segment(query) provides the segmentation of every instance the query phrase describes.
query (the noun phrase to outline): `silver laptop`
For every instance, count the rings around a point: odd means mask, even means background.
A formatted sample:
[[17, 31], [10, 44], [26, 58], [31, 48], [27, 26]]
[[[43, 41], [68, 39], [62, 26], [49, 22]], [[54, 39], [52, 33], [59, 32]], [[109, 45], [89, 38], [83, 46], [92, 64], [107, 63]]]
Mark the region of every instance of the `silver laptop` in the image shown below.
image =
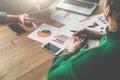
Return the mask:
[[62, 0], [55, 6], [58, 8], [70, 11], [82, 14], [87, 15], [91, 15], [95, 10], [98, 6], [99, 0]]

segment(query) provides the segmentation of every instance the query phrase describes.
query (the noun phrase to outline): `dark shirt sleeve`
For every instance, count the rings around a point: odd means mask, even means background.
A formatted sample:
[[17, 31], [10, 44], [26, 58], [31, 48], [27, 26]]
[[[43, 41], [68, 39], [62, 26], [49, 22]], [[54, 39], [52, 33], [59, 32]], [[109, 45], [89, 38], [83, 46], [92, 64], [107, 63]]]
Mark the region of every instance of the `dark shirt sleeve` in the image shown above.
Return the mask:
[[5, 18], [7, 14], [8, 13], [4, 12], [0, 11], [0, 22], [4, 22]]

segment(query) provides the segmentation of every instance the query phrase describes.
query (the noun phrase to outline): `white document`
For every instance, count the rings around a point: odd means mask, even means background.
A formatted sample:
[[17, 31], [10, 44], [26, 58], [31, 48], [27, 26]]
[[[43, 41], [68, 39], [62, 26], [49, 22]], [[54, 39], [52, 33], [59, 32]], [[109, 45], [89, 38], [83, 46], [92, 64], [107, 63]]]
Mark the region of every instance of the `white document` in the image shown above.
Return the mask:
[[64, 35], [60, 33], [58, 34], [56, 34], [49, 42], [57, 46], [62, 49], [64, 48], [65, 50], [67, 42], [69, 37]]
[[34, 30], [32, 33], [27, 36], [29, 38], [37, 41], [42, 43], [46, 43], [51, 40], [56, 33], [57, 33], [58, 29], [58, 28], [55, 27], [44, 23], [37, 28], [39, 29]]
[[72, 21], [72, 19], [77, 21], [78, 22], [82, 22], [80, 21], [86, 18], [86, 16], [78, 14], [72, 13], [65, 18], [67, 19], [71, 19]]
[[70, 14], [66, 17], [65, 18], [63, 24], [65, 24], [67, 26], [75, 26], [80, 24], [81, 20], [85, 19], [86, 16], [80, 15], [73, 13]]
[[99, 44], [99, 40], [88, 40], [88, 48], [92, 48], [98, 46]]
[[91, 17], [91, 19], [86, 21], [82, 23], [86, 28], [92, 29], [96, 31], [98, 31], [104, 33], [105, 33], [105, 30], [108, 25], [108, 23], [105, 19], [103, 15], [104, 14], [101, 14]]
[[93, 20], [88, 20], [82, 23], [84, 26], [84, 27], [97, 31], [101, 32], [101, 28], [100, 24]]
[[72, 26], [68, 25], [70, 26], [66, 25], [68, 26], [64, 26], [60, 28], [59, 27], [59, 32], [60, 32], [65, 35], [69, 37], [71, 37], [74, 32], [73, 32], [70, 30], [77, 31], [85, 27], [84, 26], [84, 25], [80, 23], [77, 25]]
[[81, 20], [85, 19], [86, 16], [81, 15], [73, 13], [72, 13], [68, 15], [69, 14], [65, 11], [61, 10], [57, 11], [56, 13], [52, 14], [50, 18], [65, 25], [72, 26], [78, 25], [81, 21]]
[[100, 31], [104, 33], [105, 33], [105, 30], [108, 25], [108, 23], [106, 19], [104, 17], [103, 13], [101, 14], [96, 15], [90, 18], [92, 19], [92, 20], [99, 24], [100, 28]]

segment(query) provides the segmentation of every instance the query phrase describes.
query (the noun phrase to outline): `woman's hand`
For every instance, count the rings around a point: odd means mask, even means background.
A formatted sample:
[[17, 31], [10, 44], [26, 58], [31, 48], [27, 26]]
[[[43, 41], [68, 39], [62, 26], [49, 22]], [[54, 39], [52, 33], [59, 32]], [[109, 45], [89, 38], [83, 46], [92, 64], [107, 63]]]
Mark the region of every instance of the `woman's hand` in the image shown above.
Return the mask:
[[28, 15], [27, 14], [23, 14], [18, 16], [18, 20], [22, 23], [26, 25], [29, 25], [33, 23], [31, 22], [36, 22], [36, 20]]
[[80, 49], [80, 48], [84, 47], [84, 46], [86, 43], [86, 39], [83, 37], [76, 37], [73, 42], [72, 45], [68, 50], [69, 53], [73, 54], [77, 53]]
[[98, 38], [98, 39], [102, 38], [102, 37], [104, 34], [100, 32], [93, 30], [85, 28], [82, 29], [78, 31], [73, 34], [74, 37], [81, 37], [82, 35], [86, 35], [87, 38]]

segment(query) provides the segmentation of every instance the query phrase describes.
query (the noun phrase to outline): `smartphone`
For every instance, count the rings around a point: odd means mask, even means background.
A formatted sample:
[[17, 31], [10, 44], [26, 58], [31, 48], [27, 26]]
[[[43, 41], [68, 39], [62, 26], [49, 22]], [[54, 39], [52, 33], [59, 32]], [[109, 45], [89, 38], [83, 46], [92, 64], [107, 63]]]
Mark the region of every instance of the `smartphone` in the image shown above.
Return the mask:
[[20, 35], [26, 32], [27, 31], [23, 28], [17, 23], [10, 23], [9, 25], [8, 23], [8, 27], [17, 35]]
[[61, 51], [62, 53], [63, 49], [58, 47], [58, 46], [55, 45], [51, 43], [45, 43], [47, 44], [43, 44], [42, 47], [44, 49], [50, 52], [55, 55], [58, 55]]

